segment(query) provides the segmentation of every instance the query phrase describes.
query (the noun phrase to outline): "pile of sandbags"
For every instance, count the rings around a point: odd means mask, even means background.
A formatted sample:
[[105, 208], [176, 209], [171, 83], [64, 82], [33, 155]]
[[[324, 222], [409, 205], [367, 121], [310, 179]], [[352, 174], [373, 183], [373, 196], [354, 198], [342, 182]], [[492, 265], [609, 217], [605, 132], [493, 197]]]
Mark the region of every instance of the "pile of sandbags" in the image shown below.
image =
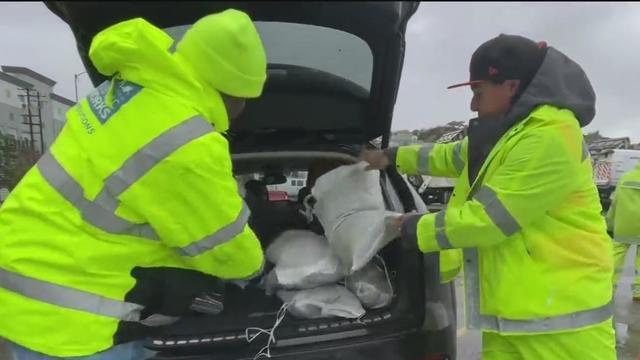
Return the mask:
[[[292, 230], [283, 232], [266, 250], [266, 259], [276, 266], [264, 278], [264, 285], [268, 294], [276, 293], [288, 306], [288, 311], [297, 317], [312, 318], [335, 316], [350, 318], [360, 318], [365, 312], [364, 308], [375, 309], [389, 305], [393, 297], [393, 290], [384, 263], [373, 259], [377, 253], [393, 239], [399, 236], [397, 229], [390, 225], [391, 218], [401, 214], [386, 211], [381, 189], [379, 171], [364, 171], [367, 164], [363, 163], [339, 167], [317, 179], [311, 193], [314, 199], [311, 211], [317, 217], [325, 230], [325, 237], [306, 230]], [[344, 282], [344, 286], [337, 283]]]
[[346, 276], [346, 272], [340, 261], [332, 252], [325, 237], [306, 230], [291, 230], [283, 233], [266, 249], [266, 259], [275, 265], [265, 278], [264, 285], [268, 295], [276, 293], [283, 302], [288, 304], [288, 311], [295, 316], [305, 318], [314, 318], [334, 316], [350, 318], [357, 318], [364, 315], [365, 311], [356, 296], [343, 286], [336, 284]]
[[394, 295], [392, 286], [384, 263], [380, 257], [379, 261], [373, 261], [368, 264], [345, 279], [345, 287], [354, 293], [364, 307], [368, 309], [378, 309], [386, 306], [390, 304]]
[[338, 258], [332, 252], [325, 237], [306, 230], [290, 230], [282, 233], [266, 250], [266, 259], [275, 265], [274, 269], [268, 274], [265, 283], [267, 294], [272, 295], [277, 289], [311, 289], [323, 285], [335, 283], [344, 278], [346, 273]]

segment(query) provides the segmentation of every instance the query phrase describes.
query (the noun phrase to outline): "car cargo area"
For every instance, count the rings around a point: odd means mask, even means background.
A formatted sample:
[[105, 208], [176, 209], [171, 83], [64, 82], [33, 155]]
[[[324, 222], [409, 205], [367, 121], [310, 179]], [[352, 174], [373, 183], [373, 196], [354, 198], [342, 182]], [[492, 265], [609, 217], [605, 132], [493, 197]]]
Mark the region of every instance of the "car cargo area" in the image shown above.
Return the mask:
[[[233, 358], [245, 356], [251, 358], [267, 345], [270, 335], [260, 332], [256, 329], [271, 330], [283, 303], [276, 295], [270, 296], [259, 285], [262, 275], [245, 283], [227, 282], [223, 313], [215, 316], [194, 313], [165, 328], [148, 342], [147, 347], [159, 352], [155, 357], [159, 359], [202, 354], [214, 354], [223, 360], [226, 353]], [[357, 319], [348, 319], [339, 317], [316, 319], [297, 318], [287, 313], [274, 331], [275, 342], [271, 346], [272, 352], [282, 347], [288, 347], [333, 340], [343, 340], [397, 332], [421, 326], [424, 319], [424, 286], [422, 257], [414, 248], [395, 239], [378, 254], [383, 260], [395, 295], [389, 306], [373, 310], [367, 310], [365, 315]], [[323, 172], [338, 165], [352, 163], [356, 158], [343, 153], [295, 152], [275, 153], [243, 154], [234, 158], [236, 175], [240, 186], [258, 179], [268, 182], [285, 174], [308, 172], [311, 165]], [[301, 229], [319, 230], [301, 220], [302, 199], [292, 193], [288, 200], [269, 201], [270, 212], [260, 212], [269, 214], [270, 219], [263, 221], [254, 218], [249, 221], [261, 241], [264, 249], [282, 230]], [[404, 209], [397, 209], [401, 205], [403, 196], [398, 195], [392, 184], [403, 180], [399, 175], [393, 176], [382, 173], [381, 183], [387, 208], [399, 211], [408, 211], [415, 207], [412, 200], [405, 200]], [[273, 265], [266, 262], [263, 274], [267, 274]], [[404, 181], [405, 191], [409, 191]], [[252, 342], [247, 341], [255, 336]]]

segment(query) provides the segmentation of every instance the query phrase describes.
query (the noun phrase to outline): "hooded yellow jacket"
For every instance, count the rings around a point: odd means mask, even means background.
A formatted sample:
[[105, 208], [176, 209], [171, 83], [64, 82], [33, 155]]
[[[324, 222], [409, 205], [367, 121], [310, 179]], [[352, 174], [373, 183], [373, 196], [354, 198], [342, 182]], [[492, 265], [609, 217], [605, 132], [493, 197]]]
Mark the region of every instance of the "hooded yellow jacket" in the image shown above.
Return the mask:
[[[492, 119], [475, 119], [470, 122], [468, 137], [456, 143], [401, 147], [395, 150], [395, 163], [400, 171], [412, 174], [419, 173], [458, 178], [452, 197], [446, 209], [438, 213], [414, 216], [403, 223], [403, 237], [414, 238], [422, 252], [462, 252], [464, 261], [466, 316], [469, 327], [509, 335], [519, 335], [573, 331], [596, 326], [610, 320], [612, 315], [612, 249], [592, 175], [588, 152], [580, 128], [591, 122], [595, 113], [595, 95], [585, 74], [579, 66], [563, 54], [550, 47], [536, 75], [519, 99], [505, 116]], [[456, 269], [456, 258], [445, 258], [445, 269]]]
[[228, 129], [228, 119], [220, 94], [199, 80], [197, 72], [177, 54], [168, 51], [173, 41], [166, 33], [141, 19], [134, 19], [112, 26], [95, 36], [89, 56], [102, 74], [115, 75], [68, 111], [66, 125], [51, 148], [26, 175], [0, 210], [0, 336], [35, 351], [61, 357], [89, 355], [112, 347], [115, 343], [131, 340], [119, 335], [124, 325], [150, 326], [159, 324], [144, 315], [144, 301], [133, 296], [142, 285], [135, 275], [139, 270], [164, 267], [194, 270], [225, 279], [248, 278], [260, 271], [263, 261], [261, 245], [247, 223], [249, 212], [238, 191], [233, 175], [227, 140], [220, 133]]
[[640, 223], [638, 220], [640, 213], [640, 163], [636, 168], [628, 172], [621, 177], [612, 200], [611, 206], [607, 214], [607, 218], [609, 227], [614, 236], [614, 240], [621, 243], [632, 244], [640, 244]]

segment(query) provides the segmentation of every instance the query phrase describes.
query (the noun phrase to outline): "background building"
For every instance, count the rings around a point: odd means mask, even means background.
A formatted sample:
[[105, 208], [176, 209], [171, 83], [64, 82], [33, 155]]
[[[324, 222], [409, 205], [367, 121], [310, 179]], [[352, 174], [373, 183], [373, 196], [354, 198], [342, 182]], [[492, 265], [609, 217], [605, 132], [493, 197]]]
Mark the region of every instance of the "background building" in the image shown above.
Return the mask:
[[11, 66], [2, 66], [0, 73], [0, 204], [7, 198], [10, 189], [14, 187], [24, 174], [49, 147], [60, 132], [65, 122], [67, 110], [76, 103], [53, 92], [55, 81], [28, 68]]
[[7, 66], [2, 66], [0, 73], [0, 132], [4, 135], [9, 135], [19, 141], [28, 141], [29, 145], [33, 139], [33, 148], [41, 153], [48, 148], [59, 133], [64, 124], [66, 111], [76, 103], [53, 92], [56, 81], [25, 67]]

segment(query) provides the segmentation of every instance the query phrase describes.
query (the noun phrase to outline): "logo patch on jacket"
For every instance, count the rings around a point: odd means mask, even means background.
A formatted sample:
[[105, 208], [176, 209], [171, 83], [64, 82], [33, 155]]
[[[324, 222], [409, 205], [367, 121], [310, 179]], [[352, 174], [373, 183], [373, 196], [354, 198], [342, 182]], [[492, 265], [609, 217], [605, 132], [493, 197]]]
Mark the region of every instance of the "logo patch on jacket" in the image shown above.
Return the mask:
[[111, 86], [111, 81], [105, 81], [87, 96], [88, 100], [89, 106], [99, 121], [103, 124], [111, 117], [125, 104], [138, 93], [143, 89], [138, 85], [125, 80], [113, 79], [114, 84], [113, 92], [110, 103], [106, 100]]

